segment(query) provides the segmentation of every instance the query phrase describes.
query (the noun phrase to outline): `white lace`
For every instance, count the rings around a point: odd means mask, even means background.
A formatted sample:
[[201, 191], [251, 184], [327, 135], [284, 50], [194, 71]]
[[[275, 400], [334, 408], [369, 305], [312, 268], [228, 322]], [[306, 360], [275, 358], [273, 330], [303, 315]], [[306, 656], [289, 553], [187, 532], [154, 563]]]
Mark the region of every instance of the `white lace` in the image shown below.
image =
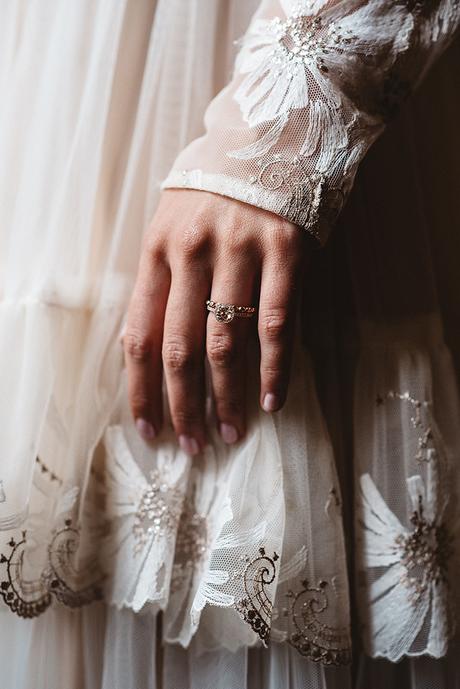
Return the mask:
[[459, 23], [459, 12], [456, 0], [444, 0], [434, 3], [371, 0], [367, 2], [263, 0], [241, 45], [232, 82], [209, 106], [206, 116], [207, 134], [190, 144], [179, 156], [163, 184], [164, 188], [180, 186], [220, 193], [272, 211], [307, 229], [323, 244], [351, 188], [359, 162], [404, 98], [417, 83], [435, 56], [451, 39]]

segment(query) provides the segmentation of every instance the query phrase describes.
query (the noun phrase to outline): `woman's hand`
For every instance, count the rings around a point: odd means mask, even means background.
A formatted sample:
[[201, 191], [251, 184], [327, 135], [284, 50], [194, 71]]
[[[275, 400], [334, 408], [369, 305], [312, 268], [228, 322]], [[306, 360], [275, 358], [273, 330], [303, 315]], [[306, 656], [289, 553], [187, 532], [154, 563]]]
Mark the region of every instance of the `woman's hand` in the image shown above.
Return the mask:
[[[136, 284], [132, 297], [123, 341], [128, 375], [130, 403], [138, 430], [146, 440], [152, 440], [160, 431], [162, 424], [162, 376], [165, 376], [171, 418], [182, 448], [193, 456], [206, 444], [204, 367], [206, 354], [210, 365], [216, 413], [222, 438], [227, 443], [234, 443], [245, 434], [245, 411], [246, 351], [249, 333], [257, 324], [261, 350], [260, 373], [260, 403], [266, 412], [279, 410], [286, 398], [296, 309], [296, 287], [299, 270], [305, 256], [305, 236], [296, 226], [271, 213], [237, 201], [207, 192], [188, 190], [168, 190], [163, 192], [157, 211], [145, 237]], [[259, 307], [254, 317], [222, 323], [206, 310], [206, 299], [229, 304]]]

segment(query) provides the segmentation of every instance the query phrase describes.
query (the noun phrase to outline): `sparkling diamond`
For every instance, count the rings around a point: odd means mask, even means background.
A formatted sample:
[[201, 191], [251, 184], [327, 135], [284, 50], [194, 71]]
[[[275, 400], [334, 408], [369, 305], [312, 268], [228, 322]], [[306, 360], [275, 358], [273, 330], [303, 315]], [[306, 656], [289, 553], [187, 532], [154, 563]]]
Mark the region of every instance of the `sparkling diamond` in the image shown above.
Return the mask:
[[235, 315], [235, 311], [234, 306], [230, 305], [221, 304], [217, 304], [215, 310], [215, 316], [218, 321], [227, 323], [232, 321]]

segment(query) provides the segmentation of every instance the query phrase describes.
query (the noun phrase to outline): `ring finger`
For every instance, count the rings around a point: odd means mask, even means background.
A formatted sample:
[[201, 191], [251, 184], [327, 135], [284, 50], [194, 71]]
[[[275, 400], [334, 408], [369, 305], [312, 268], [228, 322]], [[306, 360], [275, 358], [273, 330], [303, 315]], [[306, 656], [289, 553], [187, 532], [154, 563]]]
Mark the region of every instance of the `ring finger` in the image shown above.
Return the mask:
[[[219, 431], [225, 443], [232, 444], [242, 437], [245, 431], [245, 368], [247, 349], [247, 341], [251, 326], [251, 318], [241, 318], [236, 316], [229, 322], [218, 321], [213, 313], [209, 313], [207, 325], [207, 356], [210, 367], [216, 414], [219, 426]], [[215, 302], [240, 306], [251, 306], [252, 302], [256, 273], [253, 262], [239, 263], [236, 271], [231, 263], [220, 261], [216, 265], [213, 279], [211, 299]]]

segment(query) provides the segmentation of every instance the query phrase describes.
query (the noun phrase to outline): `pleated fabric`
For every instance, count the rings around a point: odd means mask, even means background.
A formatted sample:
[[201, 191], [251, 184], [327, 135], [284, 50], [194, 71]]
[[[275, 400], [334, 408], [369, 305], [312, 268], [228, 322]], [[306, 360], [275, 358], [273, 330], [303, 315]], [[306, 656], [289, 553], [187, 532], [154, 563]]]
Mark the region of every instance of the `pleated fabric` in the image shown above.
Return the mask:
[[[362, 165], [352, 196], [327, 246], [314, 254], [304, 287], [289, 399], [281, 414], [266, 416], [253, 403], [247, 439], [229, 450], [214, 436], [204, 456], [194, 465], [180, 451], [170, 430], [150, 449], [136, 436], [128, 413], [120, 334], [136, 271], [142, 236], [155, 208], [161, 184], [179, 150], [203, 131], [203, 110], [231, 75], [236, 40], [244, 31], [258, 2], [179, 0], [62, 1], [6, 0], [0, 10], [0, 410], [0, 544], [1, 562], [0, 663], [3, 689], [324, 689], [397, 687], [449, 689], [459, 684], [454, 619], [460, 609], [455, 583], [460, 568], [456, 505], [460, 479], [456, 464], [460, 449], [458, 375], [460, 369], [458, 167], [460, 101], [458, 87], [459, 45], [453, 45]], [[268, 576], [263, 588], [272, 604], [268, 617], [259, 609], [262, 623], [272, 623], [268, 649], [248, 621], [244, 595], [254, 563], [261, 560]], [[136, 526], [148, 499], [159, 500], [169, 519], [150, 532]]]

